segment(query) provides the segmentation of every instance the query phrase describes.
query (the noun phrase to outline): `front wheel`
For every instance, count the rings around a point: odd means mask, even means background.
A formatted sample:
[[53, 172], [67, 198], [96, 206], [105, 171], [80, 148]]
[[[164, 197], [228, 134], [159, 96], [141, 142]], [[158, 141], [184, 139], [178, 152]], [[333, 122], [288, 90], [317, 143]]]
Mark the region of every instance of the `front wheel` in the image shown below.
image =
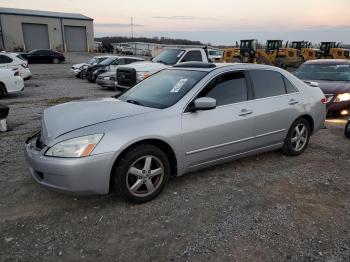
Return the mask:
[[152, 145], [144, 144], [139, 146], [131, 147], [116, 164], [114, 168], [113, 175], [114, 188], [121, 197], [130, 202], [137, 203], [143, 203], [152, 200], [162, 191], [170, 176], [170, 164], [167, 155], [162, 150]]
[[292, 125], [285, 140], [282, 150], [283, 154], [290, 156], [294, 156], [302, 154], [305, 150], [309, 142], [310, 137], [311, 133], [310, 125], [306, 119], [302, 118], [300, 118], [295, 121]]
[[54, 64], [56, 64], [60, 63], [60, 60], [56, 58], [55, 58], [52, 60]]

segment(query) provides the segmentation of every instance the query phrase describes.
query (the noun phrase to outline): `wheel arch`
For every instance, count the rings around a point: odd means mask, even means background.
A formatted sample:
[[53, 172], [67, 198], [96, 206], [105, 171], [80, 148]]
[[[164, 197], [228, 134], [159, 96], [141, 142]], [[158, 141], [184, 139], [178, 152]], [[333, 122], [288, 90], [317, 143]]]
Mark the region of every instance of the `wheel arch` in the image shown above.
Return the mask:
[[110, 180], [110, 187], [111, 189], [111, 184], [113, 181], [113, 171], [115, 166], [118, 162], [131, 147], [137, 146], [143, 144], [149, 144], [157, 147], [163, 151], [167, 156], [170, 162], [171, 174], [172, 178], [173, 177], [177, 175], [178, 165], [178, 163], [175, 152], [172, 147], [168, 143], [161, 139], [157, 138], [149, 138], [141, 140], [132, 143], [126, 146], [120, 153], [115, 160], [111, 171]]
[[308, 114], [304, 114], [304, 115], [299, 116], [293, 123], [299, 119], [303, 118], [309, 123], [310, 127], [310, 133], [312, 134], [314, 130], [314, 120], [312, 116]]

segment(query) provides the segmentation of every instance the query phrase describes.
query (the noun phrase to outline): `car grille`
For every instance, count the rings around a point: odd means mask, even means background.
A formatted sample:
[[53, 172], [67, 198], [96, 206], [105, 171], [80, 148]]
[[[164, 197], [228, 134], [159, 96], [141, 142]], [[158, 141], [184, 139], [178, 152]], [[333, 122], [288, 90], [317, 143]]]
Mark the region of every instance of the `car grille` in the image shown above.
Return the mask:
[[119, 85], [131, 87], [135, 85], [136, 83], [136, 70], [132, 68], [122, 67], [121, 67], [117, 69], [117, 81]]

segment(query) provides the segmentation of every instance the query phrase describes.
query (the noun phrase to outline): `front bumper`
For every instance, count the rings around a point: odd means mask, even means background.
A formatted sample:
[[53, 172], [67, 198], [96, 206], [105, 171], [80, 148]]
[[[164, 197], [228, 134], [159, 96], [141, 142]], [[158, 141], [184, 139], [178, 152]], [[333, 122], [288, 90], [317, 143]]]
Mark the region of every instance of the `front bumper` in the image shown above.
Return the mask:
[[85, 195], [106, 194], [109, 192], [110, 176], [113, 165], [115, 160], [113, 152], [80, 158], [60, 158], [43, 156], [46, 149], [38, 150], [35, 146], [37, 138], [34, 138], [25, 145], [25, 156], [28, 163], [32, 178], [38, 183], [48, 188], [62, 192], [78, 195]]
[[114, 88], [116, 87], [116, 81], [112, 80], [106, 80], [97, 78], [96, 81], [97, 84], [103, 87]]
[[74, 76], [78, 76], [81, 72], [83, 70], [79, 69], [70, 69], [71, 72]]

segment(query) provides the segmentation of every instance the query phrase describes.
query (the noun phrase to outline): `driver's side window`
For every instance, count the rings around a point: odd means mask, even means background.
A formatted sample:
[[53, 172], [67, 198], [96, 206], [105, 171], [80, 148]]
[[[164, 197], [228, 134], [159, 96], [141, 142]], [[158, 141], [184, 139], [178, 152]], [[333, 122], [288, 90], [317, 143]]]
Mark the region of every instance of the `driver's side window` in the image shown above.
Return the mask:
[[222, 74], [213, 79], [201, 92], [198, 97], [210, 97], [216, 99], [217, 103], [217, 106], [227, 105], [230, 104], [246, 101], [248, 100], [248, 94], [245, 73], [241, 71], [236, 72], [231, 72]]

